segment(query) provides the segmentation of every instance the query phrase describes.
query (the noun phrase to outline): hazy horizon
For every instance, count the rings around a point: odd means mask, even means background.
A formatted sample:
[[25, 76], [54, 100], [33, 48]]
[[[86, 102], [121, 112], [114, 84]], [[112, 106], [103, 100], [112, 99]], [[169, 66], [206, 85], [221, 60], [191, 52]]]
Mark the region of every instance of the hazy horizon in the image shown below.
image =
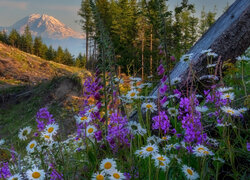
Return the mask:
[[[81, 27], [76, 21], [80, 20], [80, 18], [77, 14], [81, 4], [81, 0], [43, 0], [42, 2], [39, 0], [0, 0], [0, 26], [7, 27], [12, 25], [21, 19], [32, 14], [47, 14], [54, 17], [73, 29], [78, 32], [82, 32]], [[223, 11], [227, 4], [231, 5], [235, 0], [219, 0], [221, 1], [213, 0], [190, 0], [191, 3], [194, 3], [196, 10], [196, 15], [199, 16], [201, 10], [204, 6], [206, 11], [213, 10], [216, 5], [216, 7], [218, 16], [222, 14]], [[180, 5], [181, 0], [169, 0], [168, 3], [171, 10], [179, 3]]]

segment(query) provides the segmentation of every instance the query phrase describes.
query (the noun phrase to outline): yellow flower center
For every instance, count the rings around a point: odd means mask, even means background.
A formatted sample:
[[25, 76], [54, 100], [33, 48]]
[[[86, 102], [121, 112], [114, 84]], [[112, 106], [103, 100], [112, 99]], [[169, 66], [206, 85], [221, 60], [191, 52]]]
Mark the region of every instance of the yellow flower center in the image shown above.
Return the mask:
[[233, 113], [235, 112], [231, 110], [227, 110], [227, 113], [235, 114]]
[[146, 150], [147, 151], [151, 152], [152, 151], [155, 149], [152, 147], [147, 147]]
[[162, 137], [163, 140], [167, 140], [167, 137]]
[[138, 153], [141, 155], [144, 153], [141, 151]]
[[50, 139], [50, 136], [46, 135], [43, 136], [47, 139]]
[[29, 133], [28, 132], [27, 130], [24, 130], [22, 135], [25, 136]]
[[160, 163], [160, 166], [164, 166], [165, 164], [164, 163], [160, 161], [159, 165]]
[[148, 109], [152, 108], [152, 105], [151, 104], [147, 104], [146, 107]]
[[193, 175], [193, 171], [191, 169], [187, 169], [187, 173], [190, 175]]
[[120, 177], [121, 176], [117, 173], [114, 173], [113, 176], [115, 179], [119, 179]]
[[33, 172], [32, 175], [33, 178], [37, 179], [42, 175], [38, 172]]
[[164, 157], [161, 156], [156, 158], [160, 161], [165, 161]]
[[133, 97], [137, 94], [133, 92], [129, 95], [132, 97]]
[[48, 130], [49, 133], [52, 133], [54, 130], [53, 126], [52, 128], [51, 126]]
[[34, 148], [35, 144], [33, 143], [29, 145], [31, 146], [30, 147], [31, 149]]
[[89, 128], [88, 131], [88, 133], [92, 133], [94, 131], [93, 128]]
[[229, 98], [230, 98], [230, 95], [229, 94], [224, 97]]
[[81, 121], [84, 121], [88, 119], [87, 116], [83, 116], [82, 118], [81, 116]]
[[210, 153], [207, 151], [202, 152], [207, 155]]
[[104, 168], [106, 169], [110, 169], [112, 166], [113, 165], [109, 162], [108, 162], [104, 164]]
[[204, 151], [204, 149], [205, 148], [201, 147], [197, 149], [199, 152]]
[[96, 180], [104, 180], [104, 176], [100, 174], [96, 176]]

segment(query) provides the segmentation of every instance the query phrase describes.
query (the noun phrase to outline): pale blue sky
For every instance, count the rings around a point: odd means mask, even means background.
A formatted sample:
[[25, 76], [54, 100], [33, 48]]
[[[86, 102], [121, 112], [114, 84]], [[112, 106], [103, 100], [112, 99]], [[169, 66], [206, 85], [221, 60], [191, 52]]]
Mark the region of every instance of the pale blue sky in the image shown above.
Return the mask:
[[[46, 14], [53, 16], [72, 28], [73, 29], [80, 32], [82, 28], [75, 21], [80, 19], [77, 13], [78, 9], [80, 8], [81, 0], [0, 0], [0, 26], [9, 26], [13, 24], [24, 17], [29, 15], [33, 13]], [[200, 11], [204, 5], [205, 10], [213, 10], [215, 5], [217, 7], [217, 11], [219, 16], [222, 12], [227, 3], [232, 4], [235, 0], [190, 0], [191, 3], [194, 3], [197, 10], [197, 14], [200, 14]], [[180, 4], [181, 0], [169, 0], [168, 5], [169, 3], [171, 10], [178, 3]]]

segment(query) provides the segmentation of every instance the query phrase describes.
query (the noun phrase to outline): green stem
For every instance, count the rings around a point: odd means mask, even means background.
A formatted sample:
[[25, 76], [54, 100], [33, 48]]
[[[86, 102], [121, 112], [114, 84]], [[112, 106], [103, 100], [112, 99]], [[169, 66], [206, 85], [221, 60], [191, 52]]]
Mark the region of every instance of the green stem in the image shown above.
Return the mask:
[[242, 68], [242, 76], [241, 74], [243, 86], [244, 88], [245, 96], [247, 96], [247, 91], [246, 86], [244, 80], [244, 64], [242, 60], [241, 64]]

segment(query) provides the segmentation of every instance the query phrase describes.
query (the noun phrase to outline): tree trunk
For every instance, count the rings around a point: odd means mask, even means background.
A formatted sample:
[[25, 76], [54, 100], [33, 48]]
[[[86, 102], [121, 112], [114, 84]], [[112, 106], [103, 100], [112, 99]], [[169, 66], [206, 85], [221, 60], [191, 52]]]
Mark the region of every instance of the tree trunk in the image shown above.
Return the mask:
[[87, 29], [86, 32], [86, 64], [88, 61], [88, 53], [89, 39], [89, 33]]

